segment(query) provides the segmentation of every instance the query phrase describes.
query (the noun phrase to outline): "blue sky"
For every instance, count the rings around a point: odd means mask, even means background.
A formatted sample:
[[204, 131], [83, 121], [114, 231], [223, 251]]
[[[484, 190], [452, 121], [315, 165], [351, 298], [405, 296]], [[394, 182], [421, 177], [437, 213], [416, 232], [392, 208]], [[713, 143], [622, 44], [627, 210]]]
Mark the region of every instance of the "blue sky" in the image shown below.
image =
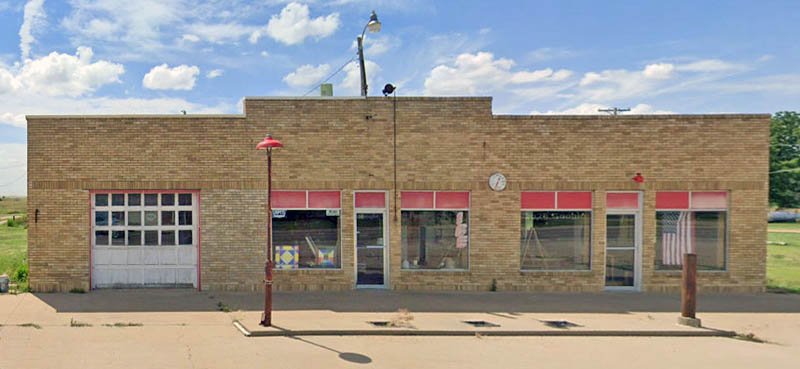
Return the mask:
[[796, 1], [455, 1], [360, 1], [120, 0], [0, 0], [0, 194], [25, 194], [25, 114], [180, 113], [240, 113], [243, 96], [303, 95], [344, 64], [345, 68], [331, 79], [336, 96], [359, 95], [358, 66], [351, 61], [356, 52], [354, 41], [374, 9], [384, 26], [380, 33], [366, 35], [366, 55], [371, 95], [378, 95], [386, 82], [398, 85], [397, 95], [470, 95], [493, 96], [495, 114], [594, 114], [598, 108], [614, 106], [631, 108], [635, 113], [765, 113], [800, 109], [800, 52], [796, 40], [800, 32], [800, 2]]

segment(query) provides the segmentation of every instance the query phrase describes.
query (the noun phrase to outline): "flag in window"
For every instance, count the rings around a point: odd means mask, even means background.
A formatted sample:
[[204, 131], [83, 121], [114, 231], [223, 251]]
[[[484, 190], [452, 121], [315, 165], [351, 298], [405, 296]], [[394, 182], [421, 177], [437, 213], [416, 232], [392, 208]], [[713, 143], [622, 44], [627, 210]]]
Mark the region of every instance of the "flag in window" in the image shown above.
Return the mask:
[[685, 211], [679, 212], [665, 212], [662, 217], [662, 261], [663, 265], [671, 265], [678, 266], [682, 265], [683, 255], [686, 253], [694, 253], [694, 246], [692, 242], [691, 232], [692, 232], [691, 223], [692, 219], [691, 212]]

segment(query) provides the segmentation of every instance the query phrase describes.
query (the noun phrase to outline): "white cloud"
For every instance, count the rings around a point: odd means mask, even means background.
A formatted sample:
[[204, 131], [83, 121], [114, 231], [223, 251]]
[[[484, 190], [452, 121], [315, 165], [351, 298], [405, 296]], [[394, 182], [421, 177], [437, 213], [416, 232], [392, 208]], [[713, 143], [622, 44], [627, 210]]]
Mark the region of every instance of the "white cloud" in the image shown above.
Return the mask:
[[210, 79], [216, 78], [220, 76], [225, 72], [221, 69], [215, 69], [206, 73], [206, 77], [209, 79]]
[[295, 72], [291, 72], [283, 78], [283, 81], [293, 88], [309, 86], [327, 76], [330, 70], [330, 66], [327, 64], [322, 64], [315, 67], [312, 65], [304, 65], [297, 68]]
[[8, 112], [0, 114], [0, 123], [4, 123], [13, 126], [25, 128], [26, 126], [26, 120], [24, 114], [16, 114]]
[[260, 55], [265, 57], [269, 56], [269, 53], [266, 51], [261, 51]]
[[[399, 51], [402, 44], [401, 40], [397, 37], [387, 36], [379, 36], [375, 37], [371, 36], [366, 36], [364, 42], [364, 51], [367, 56], [373, 57], [384, 53], [390, 50]], [[357, 50], [357, 41], [353, 40], [351, 44], [351, 50]]]
[[191, 34], [183, 34], [181, 38], [181, 41], [197, 42], [201, 40], [200, 39], [197, 35]]
[[172, 90], [191, 90], [196, 82], [196, 78], [199, 73], [199, 68], [196, 66], [181, 65], [171, 68], [166, 64], [162, 64], [151, 69], [143, 78], [142, 82], [143, 86], [149, 89]]
[[312, 19], [309, 17], [309, 9], [307, 5], [293, 2], [288, 4], [284, 7], [279, 15], [273, 15], [266, 26], [252, 33], [249, 39], [251, 43], [256, 43], [262, 36], [266, 35], [277, 41], [290, 45], [301, 43], [307, 38], [320, 39], [331, 35], [338, 29], [340, 22], [338, 13], [333, 13], [326, 16], [322, 16]]
[[80, 46], [75, 55], [62, 54], [53, 52], [46, 56], [36, 59], [26, 59], [22, 65], [11, 69], [0, 68], [0, 95], [10, 93], [32, 93], [53, 96], [65, 95], [74, 97], [90, 93], [102, 86], [111, 83], [120, 82], [119, 76], [125, 72], [122, 65], [104, 61], [92, 62], [93, 52], [91, 48]]
[[43, 8], [44, 0], [31, 0], [25, 5], [24, 10], [23, 22], [19, 30], [20, 43], [21, 59], [24, 60], [30, 57], [30, 45], [36, 41], [34, 34], [37, 30], [45, 24], [46, 15]]
[[[358, 62], [351, 62], [343, 69], [346, 73], [341, 84], [343, 95], [361, 95], [361, 85], [360, 68]], [[382, 69], [379, 65], [369, 60], [365, 60], [365, 67], [367, 78], [367, 82], [368, 90], [373, 92], [382, 90], [376, 87], [373, 82]]]
[[73, 43], [84, 44], [104, 44], [104, 49], [118, 58], [133, 59], [146, 59], [156, 54], [172, 51], [173, 47], [165, 43], [165, 39], [174, 40], [174, 33], [169, 32], [193, 18], [195, 10], [199, 5], [188, 4], [184, 1], [140, 0], [133, 1], [129, 0], [70, 0], [72, 11], [61, 20], [61, 24], [66, 30]]
[[666, 79], [670, 78], [675, 67], [674, 65], [667, 63], [660, 63], [656, 64], [651, 64], [646, 66], [642, 73], [644, 77], [648, 78], [657, 79]]
[[766, 62], [771, 60], [774, 59], [774, 55], [769, 54], [765, 54], [757, 59], [758, 62]]
[[530, 52], [525, 55], [524, 60], [533, 63], [547, 61], [555, 59], [560, 59], [574, 57], [580, 54], [569, 49], [561, 48], [554, 48], [546, 47], [534, 50]]
[[227, 23], [213, 24], [197, 23], [189, 26], [188, 29], [191, 33], [191, 35], [209, 42], [216, 43], [234, 42], [252, 33], [258, 29], [254, 26], [243, 25], [238, 23]]
[[[536, 115], [607, 115], [608, 113], [598, 111], [601, 109], [606, 109], [611, 108], [607, 105], [588, 103], [584, 103], [575, 107], [562, 110], [550, 110], [545, 112], [533, 111], [529, 114]], [[673, 114], [673, 112], [654, 109], [651, 105], [645, 104], [639, 104], [631, 108], [629, 112], [624, 112], [619, 114]]]
[[715, 59], [709, 59], [705, 60], [701, 60], [686, 64], [676, 66], [676, 70], [680, 71], [699, 72], [713, 72], [730, 71], [747, 69], [743, 66]]
[[455, 58], [454, 66], [442, 65], [436, 66], [425, 80], [425, 95], [470, 95], [490, 93], [500, 89], [509, 84], [524, 84], [542, 82], [555, 82], [562, 81], [570, 77], [573, 72], [563, 69], [555, 72], [551, 69], [512, 72], [512, 68], [515, 64], [513, 60], [502, 58], [495, 59], [493, 54], [486, 52], [479, 52], [475, 54], [464, 53]]

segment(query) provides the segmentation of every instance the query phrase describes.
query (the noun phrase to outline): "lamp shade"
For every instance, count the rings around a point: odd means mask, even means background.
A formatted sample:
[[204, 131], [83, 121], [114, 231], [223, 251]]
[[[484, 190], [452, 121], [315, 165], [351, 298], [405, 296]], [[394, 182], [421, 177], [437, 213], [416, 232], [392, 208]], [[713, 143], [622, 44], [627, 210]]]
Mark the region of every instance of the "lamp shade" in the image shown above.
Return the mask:
[[276, 147], [283, 147], [283, 145], [280, 141], [273, 139], [271, 135], [267, 134], [263, 141], [258, 144], [256, 148], [259, 149], [270, 149]]
[[370, 19], [367, 25], [368, 30], [369, 29], [371, 33], [375, 33], [380, 31], [382, 25], [378, 19], [377, 14], [373, 11], [371, 14]]

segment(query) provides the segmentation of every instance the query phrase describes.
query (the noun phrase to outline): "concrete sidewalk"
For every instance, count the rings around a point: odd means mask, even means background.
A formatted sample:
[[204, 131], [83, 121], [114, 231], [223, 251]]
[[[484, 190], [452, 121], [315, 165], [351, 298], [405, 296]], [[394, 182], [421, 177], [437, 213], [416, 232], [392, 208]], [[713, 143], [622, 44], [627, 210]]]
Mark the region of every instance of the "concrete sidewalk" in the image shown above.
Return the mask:
[[[101, 290], [83, 294], [25, 294], [0, 296], [0, 325], [15, 326], [31, 323], [44, 327], [67, 327], [77, 322], [99, 327], [123, 323], [131, 323], [151, 326], [227, 326], [233, 329], [233, 321], [239, 321], [248, 335], [296, 335], [300, 332], [309, 335], [476, 335], [536, 335], [683, 336], [731, 335], [730, 331], [749, 327], [742, 322], [752, 322], [753, 317], [797, 320], [800, 312], [800, 295], [763, 294], [745, 295], [701, 294], [698, 298], [698, 316], [707, 328], [692, 328], [676, 324], [679, 307], [679, 295], [632, 293], [598, 293], [580, 294], [558, 293], [448, 292], [411, 292], [376, 290], [361, 290], [341, 292], [281, 292], [274, 295], [273, 328], [261, 328], [258, 324], [263, 306], [263, 295], [259, 293], [198, 292], [193, 290], [144, 290]], [[488, 327], [472, 327], [467, 321], [486, 322]], [[731, 313], [736, 313], [737, 318], [730, 319]]]

